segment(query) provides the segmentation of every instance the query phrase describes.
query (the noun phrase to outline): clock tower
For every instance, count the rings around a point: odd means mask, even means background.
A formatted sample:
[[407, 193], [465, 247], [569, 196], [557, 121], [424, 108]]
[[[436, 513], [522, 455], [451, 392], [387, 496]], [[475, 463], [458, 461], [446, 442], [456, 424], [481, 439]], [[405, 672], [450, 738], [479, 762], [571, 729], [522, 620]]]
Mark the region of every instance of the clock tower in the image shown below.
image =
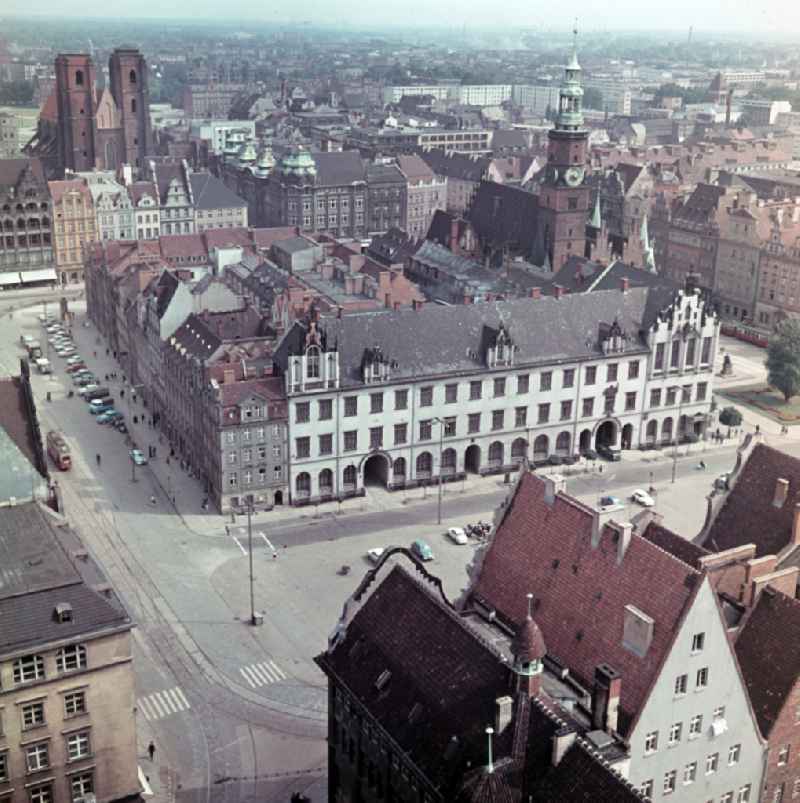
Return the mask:
[[584, 257], [586, 244], [586, 226], [589, 214], [590, 190], [586, 182], [586, 166], [588, 142], [588, 132], [584, 127], [582, 108], [581, 68], [577, 58], [577, 30], [573, 30], [573, 50], [565, 70], [564, 81], [559, 91], [559, 105], [555, 127], [548, 133], [548, 146], [547, 163], [539, 190], [540, 232], [546, 258], [555, 273], [571, 255]]

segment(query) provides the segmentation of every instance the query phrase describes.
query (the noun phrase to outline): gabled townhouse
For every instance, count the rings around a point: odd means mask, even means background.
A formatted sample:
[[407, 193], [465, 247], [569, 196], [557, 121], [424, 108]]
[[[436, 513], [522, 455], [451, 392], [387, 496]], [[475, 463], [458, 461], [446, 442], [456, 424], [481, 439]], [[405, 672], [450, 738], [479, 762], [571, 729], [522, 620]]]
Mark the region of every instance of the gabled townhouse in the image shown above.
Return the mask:
[[196, 231], [194, 203], [194, 195], [188, 163], [184, 159], [177, 163], [151, 161], [149, 162], [150, 179], [157, 189], [157, 199], [159, 210], [160, 234], [190, 234]]
[[533, 595], [527, 609], [532, 612], [547, 647], [544, 663], [553, 665], [584, 689], [587, 701], [598, 672], [611, 680], [616, 723], [612, 731], [626, 746], [629, 762], [627, 777], [646, 798], [655, 801], [758, 801], [763, 771], [764, 745], [710, 576], [633, 531], [630, 522], [616, 521], [566, 494], [561, 476], [541, 477], [526, 471], [505, 503], [488, 544], [476, 552], [463, 605], [518, 631], [526, 619], [526, 594]]
[[127, 186], [134, 210], [134, 223], [137, 240], [153, 240], [158, 238], [160, 233], [160, 221], [159, 198], [157, 187], [152, 181], [135, 181]]
[[718, 327], [715, 314], [699, 291], [643, 288], [460, 306], [427, 305], [413, 309], [346, 314], [294, 322], [275, 352], [276, 371], [283, 377], [290, 408], [290, 475], [293, 503], [305, 503], [362, 493], [370, 481], [394, 489], [458, 479], [469, 473], [513, 472], [523, 460], [568, 459], [602, 445], [632, 448], [703, 436], [709, 412]]

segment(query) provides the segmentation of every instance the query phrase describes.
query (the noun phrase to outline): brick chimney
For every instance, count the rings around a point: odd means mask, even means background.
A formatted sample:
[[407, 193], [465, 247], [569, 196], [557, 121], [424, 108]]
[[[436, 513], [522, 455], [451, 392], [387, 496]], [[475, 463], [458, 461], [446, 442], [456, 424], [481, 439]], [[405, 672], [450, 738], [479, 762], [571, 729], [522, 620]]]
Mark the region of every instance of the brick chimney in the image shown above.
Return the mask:
[[613, 522], [617, 533], [617, 564], [621, 564], [630, 543], [632, 535], [632, 522]]
[[789, 488], [789, 481], [784, 478], [778, 478], [776, 481], [773, 500], [773, 507], [780, 508], [784, 505], [788, 496]]
[[618, 712], [621, 690], [621, 676], [614, 668], [603, 662], [596, 667], [592, 693], [592, 723], [595, 729], [611, 732], [617, 730], [618, 722]]
[[513, 699], [509, 696], [503, 696], [495, 700], [495, 723], [494, 725], [495, 733], [499, 735], [503, 734], [513, 718]]
[[571, 725], [565, 725], [554, 734], [552, 741], [552, 749], [551, 760], [553, 766], [558, 766], [563, 757], [576, 740], [578, 734]]
[[530, 297], [533, 299], [541, 299], [541, 287], [536, 286], [530, 289]]

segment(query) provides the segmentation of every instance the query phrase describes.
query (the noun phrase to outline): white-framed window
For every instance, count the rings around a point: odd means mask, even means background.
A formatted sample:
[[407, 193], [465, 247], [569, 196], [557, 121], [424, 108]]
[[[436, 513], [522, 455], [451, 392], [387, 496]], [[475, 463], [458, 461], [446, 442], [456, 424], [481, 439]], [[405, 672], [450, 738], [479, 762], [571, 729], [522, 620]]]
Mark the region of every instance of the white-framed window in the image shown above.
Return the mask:
[[728, 765], [731, 766], [739, 763], [741, 750], [741, 744], [736, 744], [729, 747], [728, 758]]
[[674, 792], [676, 787], [677, 771], [675, 770], [670, 770], [664, 774], [663, 793], [664, 795], [668, 795]]
[[15, 685], [41, 679], [45, 679], [44, 658], [40, 655], [31, 655], [21, 657], [15, 660], [13, 664], [13, 677]]
[[22, 725], [23, 730], [39, 726], [45, 724], [45, 710], [43, 701], [38, 701], [25, 704], [21, 707]]
[[70, 787], [71, 795], [73, 800], [80, 799], [94, 792], [94, 785], [93, 772], [85, 772], [73, 775], [70, 777]]
[[693, 635], [692, 642], [692, 652], [693, 654], [701, 652], [703, 650], [704, 646], [705, 635], [704, 632], [700, 632]]
[[718, 753], [712, 753], [707, 756], [706, 761], [706, 766], [705, 770], [706, 774], [711, 774], [717, 771], [718, 767], [718, 762], [719, 758]]
[[238, 478], [236, 472], [230, 472], [228, 481], [230, 487], [236, 487], [238, 483]]
[[4, 782], [9, 780], [10, 775], [9, 770], [8, 755], [8, 751], [0, 751], [0, 782]]
[[47, 784], [42, 786], [36, 787], [30, 790], [29, 795], [30, 803], [53, 803], [52, 785]]
[[91, 749], [89, 731], [82, 731], [68, 736], [66, 740], [67, 747], [68, 761], [76, 761], [87, 757], [91, 755]]
[[653, 791], [653, 781], [654, 780], [650, 779], [645, 781], [640, 785], [639, 790], [640, 794], [647, 799], [652, 799]]
[[64, 695], [64, 703], [65, 717], [76, 716], [87, 712], [85, 691], [81, 690], [79, 691], [69, 692]]
[[670, 729], [668, 746], [673, 746], [680, 742], [682, 733], [682, 723], [678, 722], [673, 724]]
[[720, 706], [715, 708], [713, 712], [713, 719], [723, 719], [725, 716], [725, 706]]
[[696, 677], [696, 689], [705, 689], [708, 685], [708, 670], [707, 666], [697, 670]]
[[722, 795], [720, 799], [720, 803], [733, 803], [733, 795], [734, 795], [733, 791], [728, 791]]
[[32, 772], [47, 768], [49, 765], [49, 757], [48, 746], [46, 742], [43, 742], [28, 746], [25, 750], [27, 771]]
[[[751, 796], [751, 785], [747, 784], [739, 789], [737, 796], [737, 803], [749, 803]], [[799, 782], [795, 781], [796, 788]]]
[[702, 730], [703, 714], [697, 714], [690, 719], [688, 738], [696, 738], [701, 735]]
[[651, 754], [657, 751], [658, 747], [658, 731], [654, 731], [646, 734], [644, 749], [645, 755]]
[[779, 766], [784, 766], [789, 763], [790, 747], [788, 744], [781, 747], [778, 753], [777, 764]]
[[676, 677], [674, 688], [674, 694], [677, 696], [686, 694], [688, 682], [688, 675], [683, 674]]
[[76, 645], [69, 645], [58, 650], [56, 658], [57, 669], [59, 673], [64, 673], [86, 668], [87, 664], [87, 654], [86, 647], [81, 644]]
[[683, 782], [686, 785], [693, 783], [696, 779], [697, 767], [697, 762], [691, 762], [686, 765], [684, 769]]

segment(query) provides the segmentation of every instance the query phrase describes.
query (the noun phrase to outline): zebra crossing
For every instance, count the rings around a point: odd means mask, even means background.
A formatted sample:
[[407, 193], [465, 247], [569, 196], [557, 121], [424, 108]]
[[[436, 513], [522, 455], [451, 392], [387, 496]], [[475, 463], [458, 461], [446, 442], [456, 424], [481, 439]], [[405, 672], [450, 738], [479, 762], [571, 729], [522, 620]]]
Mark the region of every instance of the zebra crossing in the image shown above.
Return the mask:
[[240, 673], [251, 688], [259, 687], [287, 679], [287, 676], [273, 660], [269, 660], [239, 668]]
[[150, 694], [137, 700], [137, 706], [147, 720], [159, 720], [189, 709], [191, 706], [180, 687], [175, 687]]

